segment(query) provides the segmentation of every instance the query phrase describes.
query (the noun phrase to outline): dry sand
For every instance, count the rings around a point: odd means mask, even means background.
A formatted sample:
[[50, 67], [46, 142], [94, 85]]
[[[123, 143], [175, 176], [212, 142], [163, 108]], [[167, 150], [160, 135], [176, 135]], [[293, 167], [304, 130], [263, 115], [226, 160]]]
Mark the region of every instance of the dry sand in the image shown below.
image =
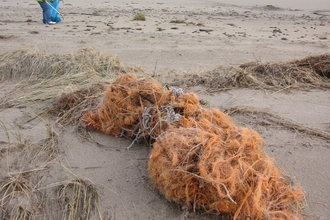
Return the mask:
[[[250, 7], [231, 6], [211, 1], [186, 1], [180, 5], [174, 1], [163, 2], [141, 1], [106, 2], [96, 1], [65, 1], [65, 4], [60, 3], [60, 11], [65, 17], [63, 22], [54, 26], [46, 26], [42, 24], [40, 7], [34, 1], [7, 1], [1, 3], [0, 32], [2, 36], [0, 43], [2, 52], [19, 48], [37, 48], [42, 51], [62, 53], [70, 52], [85, 47], [92, 47], [101, 52], [115, 54], [126, 64], [145, 67], [148, 72], [156, 70], [193, 71], [197, 69], [211, 69], [221, 64], [240, 64], [245, 62], [258, 60], [267, 61], [281, 61], [304, 57], [310, 54], [321, 54], [329, 51], [329, 11], [304, 11], [263, 5]], [[132, 21], [136, 12], [143, 12], [146, 16], [146, 21]], [[169, 23], [173, 20], [185, 20], [184, 24]]]
[[[125, 65], [142, 67], [150, 74], [157, 74], [166, 84], [166, 76], [181, 77], [185, 74], [195, 72], [201, 74], [220, 65], [236, 65], [252, 61], [264, 62], [269, 61], [285, 61], [317, 54], [329, 53], [330, 39], [330, 11], [323, 10], [318, 6], [312, 7], [301, 5], [297, 9], [283, 3], [288, 8], [277, 6], [249, 4], [242, 6], [228, 5], [214, 1], [186, 1], [179, 5], [174, 1], [122, 1], [118, 2], [104, 1], [66, 1], [60, 4], [60, 11], [64, 17], [63, 22], [53, 26], [43, 25], [41, 21], [41, 9], [35, 1], [0, 0], [0, 53], [20, 49], [36, 48], [47, 53], [70, 53], [84, 47], [90, 47], [107, 54], [116, 54]], [[130, 144], [130, 140], [105, 135], [92, 131], [96, 144], [81, 140], [75, 129], [70, 127], [61, 130], [59, 137], [59, 154], [58, 159], [63, 166], [53, 165], [51, 173], [53, 183], [65, 181], [71, 173], [82, 178], [88, 179], [96, 185], [100, 192], [102, 211], [108, 211], [112, 219], [216, 219], [216, 217], [199, 213], [185, 213], [176, 204], [170, 203], [153, 188], [146, 169], [149, 157], [149, 147], [136, 145], [128, 151], [124, 149]], [[234, 121], [239, 125], [251, 127], [260, 133], [266, 144], [265, 149], [297, 184], [301, 185], [308, 203], [304, 211], [308, 214], [307, 219], [328, 219], [330, 215], [330, 140], [302, 134], [288, 129], [283, 125], [268, 121], [266, 117], [256, 113], [243, 115], [233, 115]], [[227, 109], [235, 107], [252, 107], [262, 111], [271, 110], [274, 114], [307, 128], [318, 129], [330, 135], [330, 90], [263, 91], [250, 89], [239, 89], [208, 95], [203, 87], [189, 88], [196, 92], [200, 97], [210, 102], [212, 106]], [[37, 141], [47, 137], [44, 122], [33, 117], [32, 110], [24, 105], [0, 109], [0, 121], [8, 128], [17, 128], [27, 140]], [[0, 166], [2, 177], [6, 175], [8, 168], [7, 158], [2, 156]], [[2, 83], [0, 90], [0, 98], [7, 97], [10, 83]], [[132, 21], [133, 17], [138, 11], [146, 14], [146, 21]], [[0, 132], [0, 145], [3, 150], [6, 146], [7, 137], [5, 132]], [[49, 215], [44, 219], [58, 219], [53, 215]], [[169, 23], [181, 20], [186, 23]]]

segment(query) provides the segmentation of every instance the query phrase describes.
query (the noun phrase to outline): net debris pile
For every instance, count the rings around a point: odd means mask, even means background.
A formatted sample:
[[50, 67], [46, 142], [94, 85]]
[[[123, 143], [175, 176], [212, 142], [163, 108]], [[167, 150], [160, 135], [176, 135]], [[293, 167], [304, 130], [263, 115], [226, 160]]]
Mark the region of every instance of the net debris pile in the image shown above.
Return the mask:
[[156, 140], [170, 126], [178, 126], [186, 121], [180, 121], [182, 114], [187, 118], [199, 109], [199, 101], [196, 95], [192, 93], [183, 94], [182, 89], [165, 90], [161, 85], [151, 78], [143, 79], [138, 80], [133, 74], [126, 74], [117, 78], [114, 82], [110, 84], [104, 94], [103, 99], [97, 110], [89, 112], [82, 118], [87, 127], [93, 128], [107, 134], [118, 136], [124, 136], [135, 137], [135, 140], [144, 139], [148, 139], [152, 141]]
[[198, 97], [192, 93], [184, 93], [179, 89], [165, 90], [153, 79], [138, 79], [133, 75], [127, 74], [119, 77], [106, 89], [103, 100], [96, 111], [87, 113], [83, 118], [86, 125], [105, 133], [118, 136], [125, 135], [135, 138], [133, 142], [139, 139], [146, 139], [152, 141], [153, 147], [151, 151], [148, 169], [150, 178], [154, 184], [168, 200], [176, 202], [189, 209], [195, 210], [200, 209], [213, 214], [230, 216], [234, 219], [301, 219], [302, 212], [301, 207], [304, 197], [300, 187], [294, 187], [289, 180], [284, 177], [284, 173], [277, 167], [275, 161], [263, 152], [263, 141], [258, 133], [248, 128], [237, 127], [232, 121], [229, 116], [217, 109], [207, 109], [199, 105]]
[[190, 127], [192, 128], [171, 128], [167, 130], [166, 134], [154, 143], [149, 162], [150, 177], [160, 191], [168, 200], [177, 202], [190, 209], [201, 209], [214, 214], [226, 214], [236, 219], [300, 219], [301, 210], [299, 206], [304, 196], [300, 188], [293, 188], [283, 176], [283, 174], [274, 163], [262, 150], [263, 142], [258, 134], [252, 130], [245, 128], [228, 127], [228, 129], [219, 128], [217, 132]]

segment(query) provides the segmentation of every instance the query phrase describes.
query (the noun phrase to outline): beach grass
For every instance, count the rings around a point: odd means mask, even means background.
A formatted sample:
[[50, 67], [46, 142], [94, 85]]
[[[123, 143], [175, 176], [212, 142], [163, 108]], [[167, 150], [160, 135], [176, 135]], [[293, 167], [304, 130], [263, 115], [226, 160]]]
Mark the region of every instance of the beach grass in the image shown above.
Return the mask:
[[286, 62], [273, 62], [265, 63], [255, 62], [243, 64], [239, 66], [220, 66], [212, 70], [200, 73], [194, 73], [186, 75], [184, 83], [190, 86], [195, 86], [200, 85], [205, 86], [206, 90], [211, 93], [237, 88], [243, 88], [264, 89], [280, 91], [294, 89], [305, 88], [303, 89], [312, 88], [326, 89], [330, 88], [330, 54], [323, 54], [325, 55], [314, 56], [310, 56], [303, 59]]
[[63, 122], [70, 123], [66, 111], [73, 115], [79, 109], [79, 114], [86, 112], [94, 105], [97, 105], [106, 85], [119, 75], [124, 74], [128, 72], [140, 74], [144, 74], [143, 69], [132, 67], [122, 66], [117, 56], [105, 55], [92, 49], [83, 49], [70, 54], [45, 54], [35, 50], [21, 50], [9, 52], [0, 55], [0, 82], [11, 81], [12, 85], [6, 95], [0, 99], [0, 108], [8, 108], [23, 104], [38, 109], [38, 115], [43, 116], [53, 112], [57, 118], [57, 122]]
[[133, 20], [138, 21], [145, 21], [146, 20], [145, 15], [144, 13], [138, 13], [134, 15]]
[[[93, 212], [99, 204], [99, 197], [96, 186], [85, 180], [79, 178], [69, 181], [58, 186], [56, 190], [58, 194], [57, 198], [60, 205], [60, 209], [62, 210], [62, 219], [93, 219]], [[101, 212], [99, 216], [102, 216]], [[100, 210], [100, 208], [97, 209]]]
[[186, 21], [181, 19], [174, 19], [169, 22], [171, 23], [179, 24], [186, 23]]

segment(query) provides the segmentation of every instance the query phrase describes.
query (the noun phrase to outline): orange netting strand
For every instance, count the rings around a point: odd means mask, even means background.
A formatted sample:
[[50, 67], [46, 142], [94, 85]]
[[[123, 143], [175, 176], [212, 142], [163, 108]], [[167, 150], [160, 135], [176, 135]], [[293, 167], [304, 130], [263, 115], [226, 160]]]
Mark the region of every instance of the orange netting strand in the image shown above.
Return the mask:
[[194, 93], [183, 93], [178, 90], [165, 90], [155, 81], [151, 79], [138, 80], [135, 76], [127, 74], [119, 77], [109, 86], [104, 94], [103, 100], [98, 109], [85, 115], [83, 119], [87, 127], [91, 127], [107, 134], [128, 136], [135, 137], [134, 141], [142, 138], [155, 140], [149, 162], [149, 175], [154, 184], [167, 199], [181, 204], [189, 208], [198, 209], [203, 209], [210, 213], [231, 215], [236, 219], [243, 219], [247, 217], [254, 219], [300, 219], [301, 210], [299, 205], [304, 195], [299, 187], [295, 189], [284, 179], [283, 175], [274, 163], [263, 151], [263, 142], [258, 133], [250, 129], [236, 127], [230, 117], [217, 109], [206, 109], [200, 106], [198, 98]]

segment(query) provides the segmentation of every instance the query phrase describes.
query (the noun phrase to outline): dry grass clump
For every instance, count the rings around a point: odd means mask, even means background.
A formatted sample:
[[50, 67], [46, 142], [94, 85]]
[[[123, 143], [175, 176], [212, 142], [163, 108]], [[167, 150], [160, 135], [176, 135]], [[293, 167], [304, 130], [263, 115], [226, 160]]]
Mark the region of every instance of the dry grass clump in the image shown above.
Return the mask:
[[[243, 64], [239, 66], [244, 69], [248, 68], [255, 72], [266, 75], [273, 75], [275, 78], [280, 77], [290, 76], [294, 78], [298, 82], [304, 83], [304, 82], [312, 84], [313, 80], [310, 81], [307, 73], [309, 72], [311, 76], [315, 74], [326, 78], [330, 78], [330, 54], [324, 54], [317, 56], [310, 56], [299, 60], [295, 60], [290, 62], [262, 64], [254, 63]], [[307, 72], [304, 74], [302, 73]]]
[[[250, 119], [248, 124], [252, 124], [253, 126], [259, 123], [268, 125], [268, 123], [273, 125], [277, 125], [285, 129], [304, 134], [310, 135], [314, 137], [319, 137], [321, 138], [330, 140], [330, 134], [327, 132], [323, 131], [319, 129], [306, 127], [292, 121], [288, 119], [286, 119], [280, 116], [276, 113], [271, 111], [272, 110], [264, 110], [256, 108], [250, 107], [234, 107], [225, 110], [226, 113], [231, 116], [238, 115], [244, 115], [244, 119], [245, 118], [249, 119], [254, 118], [255, 115], [258, 115], [258, 118], [253, 120], [252, 122]], [[262, 122], [258, 121], [261, 120]]]
[[247, 128], [238, 128], [227, 115], [217, 109], [206, 109], [199, 105], [199, 101], [196, 95], [192, 93], [184, 94], [180, 89], [164, 90], [154, 79], [138, 79], [133, 75], [128, 74], [119, 77], [109, 86], [104, 94], [103, 101], [97, 109], [85, 115], [83, 119], [88, 127], [92, 127], [107, 134], [117, 135], [127, 135], [136, 138], [133, 142], [139, 139], [146, 139], [154, 142], [149, 163], [149, 175], [154, 184], [167, 199], [181, 204], [188, 208], [197, 209], [203, 209], [207, 212], [215, 214], [223, 214], [239, 219], [249, 218], [254, 219], [301, 219], [300, 203], [302, 202], [304, 195], [299, 187], [295, 188], [284, 178], [283, 174], [273, 161], [263, 151], [263, 141], [255, 131]]
[[52, 110], [52, 114], [56, 114], [57, 122], [58, 122], [64, 125], [67, 124], [75, 124], [79, 123], [81, 116], [86, 114], [91, 109], [95, 108], [99, 102], [105, 88], [105, 86], [103, 83], [99, 83], [90, 86], [90, 88], [82, 88], [78, 90], [72, 92], [62, 93]]
[[33, 188], [35, 187], [31, 181], [31, 174], [35, 174], [32, 170], [31, 172], [27, 172], [9, 173], [8, 176], [4, 177], [1, 182], [0, 194], [1, 198], [1, 206], [0, 219], [34, 219], [35, 214], [37, 210], [35, 209], [41, 204], [41, 199], [37, 193], [33, 192]]
[[86, 73], [86, 77], [87, 77], [96, 73], [100, 73], [103, 77], [114, 72], [118, 73], [126, 72], [126, 68], [121, 65], [118, 57], [108, 56], [91, 49], [83, 49], [70, 54], [47, 54], [34, 50], [18, 50], [4, 53], [0, 55], [0, 82], [7, 80], [14, 80], [18, 81], [23, 80], [37, 80], [53, 78], [70, 74]]
[[188, 85], [206, 85], [208, 92], [213, 92], [235, 88], [243, 88], [250, 87], [264, 89], [275, 89], [308, 87], [313, 88], [330, 88], [330, 54], [323, 54], [325, 55], [307, 57], [303, 59], [289, 62], [269, 63], [264, 64], [256, 63], [251, 63], [243, 64], [238, 67], [227, 67], [221, 66], [211, 71], [209, 71], [200, 76], [196, 75], [193, 75], [188, 78]]
[[174, 23], [178, 24], [182, 23], [186, 23], [186, 21], [185, 20], [175, 19], [173, 20], [172, 20], [168, 23]]
[[[2, 131], [8, 138], [8, 142], [0, 141], [1, 156], [0, 159], [1, 164], [7, 164], [2, 170], [8, 173], [2, 173], [0, 181], [0, 219], [22, 219], [27, 220], [56, 218], [65, 220], [68, 219], [96, 219], [95, 216], [99, 216], [100, 219], [104, 219], [101, 212], [100, 203], [96, 187], [87, 181], [76, 177], [73, 181], [55, 182], [59, 179], [51, 179], [55, 176], [60, 175], [55, 168], [60, 164], [65, 168], [57, 159], [57, 153], [58, 137], [52, 126], [45, 127], [49, 135], [45, 138], [36, 142], [32, 142], [26, 139], [17, 131], [13, 128], [9, 129], [2, 123]], [[57, 166], [54, 165], [56, 161]]]
[[191, 76], [187, 76], [187, 82], [188, 86], [193, 86], [202, 85], [206, 87], [208, 92], [214, 92], [231, 89], [236, 88], [254, 87], [258, 87], [263, 84], [252, 74], [239, 68], [231, 66], [231, 67], [220, 66], [215, 69], [201, 74], [192, 74]]
[[144, 13], [138, 13], [134, 15], [133, 20], [138, 21], [145, 21], [146, 20], [145, 15]]
[[115, 77], [128, 71], [139, 73], [143, 73], [143, 70], [137, 68], [123, 67], [117, 57], [107, 56], [90, 49], [83, 49], [71, 54], [45, 54], [38, 51], [24, 50], [9, 52], [0, 55], [0, 82], [6, 81], [13, 84], [6, 93], [0, 100], [0, 108], [7, 108], [19, 105], [28, 105], [34, 108], [38, 108], [38, 114], [43, 117], [50, 112], [54, 114], [57, 118], [57, 122], [64, 124], [71, 123], [78, 124], [80, 116], [86, 113], [87, 109], [94, 108], [102, 94], [104, 85], [112, 81]]
[[1, 208], [0, 215], [0, 219], [37, 219], [37, 216], [42, 213], [40, 209], [44, 202], [44, 197], [45, 191], [42, 187], [49, 171], [49, 167], [48, 166], [55, 157], [57, 153], [57, 135], [53, 132], [51, 127], [47, 128], [48, 132], [48, 137], [36, 142], [32, 142], [26, 139], [17, 131], [13, 128], [9, 129], [2, 123], [2, 132], [6, 134], [9, 142], [1, 142], [0, 146], [2, 155], [0, 159], [6, 161], [3, 171], [8, 171], [4, 173], [0, 181], [0, 202]]
[[104, 83], [119, 75], [126, 71], [120, 64], [117, 58], [109, 56], [105, 56], [92, 50], [82, 50], [73, 54], [59, 55], [54, 54], [50, 55], [46, 55], [35, 51], [24, 51], [26, 50], [6, 53], [0, 56], [0, 66], [1, 80], [6, 80], [15, 83], [7, 93], [0, 101], [0, 106], [5, 108], [24, 103], [25, 104], [35, 105], [36, 102], [42, 110], [46, 110], [51, 107], [62, 93], [73, 92], [82, 88], [89, 89], [95, 84], [100, 83]]
[[92, 184], [82, 179], [76, 179], [61, 185], [57, 188], [58, 200], [62, 214], [61, 219], [80, 220], [78, 219], [93, 219], [93, 215], [96, 207], [97, 207], [99, 202], [99, 198], [96, 187]]

